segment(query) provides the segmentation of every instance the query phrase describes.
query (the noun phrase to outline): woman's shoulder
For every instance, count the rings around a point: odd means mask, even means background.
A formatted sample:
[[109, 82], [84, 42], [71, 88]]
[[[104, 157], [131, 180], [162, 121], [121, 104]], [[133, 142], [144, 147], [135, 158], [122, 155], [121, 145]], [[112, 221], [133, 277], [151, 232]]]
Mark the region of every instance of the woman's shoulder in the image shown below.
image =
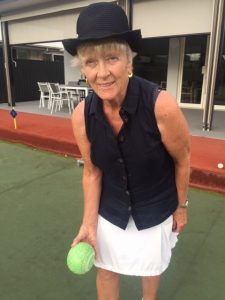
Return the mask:
[[139, 91], [139, 96], [141, 101], [145, 106], [150, 108], [153, 109], [154, 107], [155, 102], [160, 92], [160, 87], [155, 83], [146, 79], [136, 76], [135, 77], [135, 81]]
[[182, 119], [183, 121], [184, 117], [183, 114], [177, 103], [176, 98], [171, 94], [167, 91], [163, 91], [165, 90], [161, 91], [157, 99], [155, 107], [155, 112], [157, 120], [161, 120], [161, 122], [170, 122], [174, 122]]
[[72, 121], [73, 125], [77, 126], [81, 125], [84, 121], [84, 109], [85, 105], [84, 101], [81, 101], [75, 108], [72, 114]]

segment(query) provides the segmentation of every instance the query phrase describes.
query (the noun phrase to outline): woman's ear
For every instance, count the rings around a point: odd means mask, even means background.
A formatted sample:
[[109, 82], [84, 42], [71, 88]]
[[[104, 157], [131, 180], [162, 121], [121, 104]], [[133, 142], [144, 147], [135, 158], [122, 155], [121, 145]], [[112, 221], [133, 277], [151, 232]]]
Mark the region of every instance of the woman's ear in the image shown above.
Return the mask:
[[132, 64], [129, 64], [128, 67], [128, 76], [131, 74], [133, 74], [133, 68]]

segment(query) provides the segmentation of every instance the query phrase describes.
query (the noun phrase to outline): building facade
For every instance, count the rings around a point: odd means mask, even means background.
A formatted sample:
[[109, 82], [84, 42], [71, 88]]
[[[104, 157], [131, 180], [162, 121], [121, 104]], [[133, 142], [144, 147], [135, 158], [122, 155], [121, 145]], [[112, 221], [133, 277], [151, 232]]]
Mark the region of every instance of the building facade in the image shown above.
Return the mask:
[[[210, 129], [212, 120], [213, 110], [225, 110], [225, 79], [224, 72], [225, 68], [224, 29], [224, 0], [123, 0], [119, 1], [112, 1], [122, 6], [127, 13], [133, 29], [141, 29], [143, 38], [142, 48], [134, 61], [134, 73], [148, 79], [158, 83], [162, 89], [166, 89], [174, 95], [180, 107], [203, 110], [203, 125], [204, 129]], [[30, 8], [21, 6], [19, 10], [6, 9], [1, 14], [1, 21], [7, 32], [3, 32], [3, 36], [8, 35], [9, 46], [44, 42], [59, 41], [68, 38], [74, 38], [76, 30], [75, 24], [80, 11], [88, 4], [101, 1], [52, 1], [30, 0]], [[80, 77], [79, 69], [71, 66], [71, 58], [66, 52], [64, 56], [65, 70], [65, 82], [76, 80]], [[31, 7], [32, 2], [37, 4]]]

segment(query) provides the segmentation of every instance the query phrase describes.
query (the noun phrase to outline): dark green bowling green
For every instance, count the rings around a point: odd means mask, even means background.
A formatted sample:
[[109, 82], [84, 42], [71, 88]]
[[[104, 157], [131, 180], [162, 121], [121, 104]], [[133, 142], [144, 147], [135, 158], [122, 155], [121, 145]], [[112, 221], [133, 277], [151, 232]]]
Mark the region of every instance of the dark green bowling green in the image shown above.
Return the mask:
[[[82, 215], [82, 195], [81, 182], [82, 168], [78, 167], [75, 159], [56, 155], [28, 148], [21, 145], [0, 142], [0, 300], [96, 300], [95, 281], [95, 269], [83, 276], [75, 276], [66, 268], [66, 256], [73, 238], [78, 231]], [[169, 269], [163, 274], [158, 299], [163, 300], [204, 300], [225, 299], [225, 241], [224, 237], [225, 219], [225, 199], [224, 195], [193, 189], [189, 189], [190, 202], [189, 211], [189, 224], [179, 239]], [[121, 300], [141, 300], [141, 287], [139, 278], [123, 276], [121, 280]]]

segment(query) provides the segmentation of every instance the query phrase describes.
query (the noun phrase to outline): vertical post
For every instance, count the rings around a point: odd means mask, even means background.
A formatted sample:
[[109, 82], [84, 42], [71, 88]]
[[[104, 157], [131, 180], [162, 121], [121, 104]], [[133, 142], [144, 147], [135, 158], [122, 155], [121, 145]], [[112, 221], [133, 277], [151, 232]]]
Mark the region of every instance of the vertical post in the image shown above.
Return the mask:
[[219, 51], [221, 43], [221, 36], [223, 33], [222, 28], [223, 18], [224, 0], [219, 0], [218, 14], [217, 23], [216, 34], [215, 41], [215, 45], [213, 61], [212, 76], [211, 82], [211, 86], [209, 100], [208, 114], [207, 121], [207, 129], [208, 131], [212, 129], [213, 116], [214, 110], [214, 102], [215, 86], [216, 78], [218, 63]]
[[128, 21], [129, 19], [129, 25], [131, 31], [133, 27], [133, 0], [129, 0], [129, 16]]
[[130, 30], [132, 30], [133, 22], [133, 1], [131, 0], [126, 0], [122, 1], [118, 1], [118, 4], [122, 6], [127, 16]]
[[12, 75], [10, 67], [10, 50], [9, 43], [8, 28], [8, 24], [7, 22], [3, 22], [1, 23], [2, 33], [3, 48], [4, 64], [5, 74], [6, 82], [6, 86], [8, 105], [11, 106], [15, 106], [15, 102], [12, 98], [12, 88], [11, 84], [12, 80]]
[[207, 123], [209, 108], [210, 99], [211, 89], [212, 78], [213, 66], [213, 60], [215, 49], [215, 40], [217, 28], [217, 23], [219, 4], [219, 0], [214, 0], [214, 5], [212, 19], [212, 23], [210, 41], [209, 49], [208, 64], [207, 62], [208, 68], [208, 73], [206, 87], [206, 98], [205, 105], [203, 113], [203, 130], [206, 130], [207, 128]]

